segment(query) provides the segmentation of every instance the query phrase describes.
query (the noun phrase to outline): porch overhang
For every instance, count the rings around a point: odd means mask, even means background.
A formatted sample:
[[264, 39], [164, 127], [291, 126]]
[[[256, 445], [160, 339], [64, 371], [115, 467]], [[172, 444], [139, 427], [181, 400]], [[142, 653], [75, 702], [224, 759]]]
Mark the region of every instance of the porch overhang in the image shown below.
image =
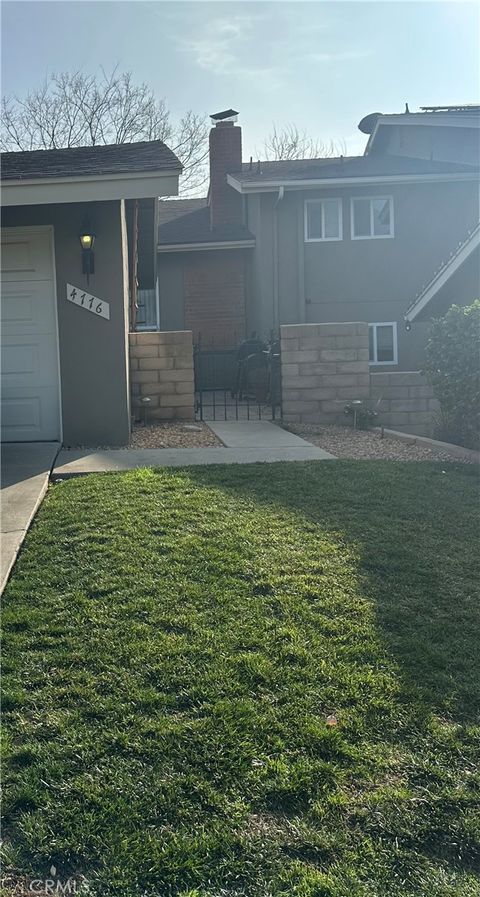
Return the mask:
[[72, 177], [6, 180], [2, 182], [1, 197], [2, 206], [49, 205], [53, 204], [151, 198], [162, 196], [178, 195], [179, 170], [160, 170], [146, 172], [88, 175]]

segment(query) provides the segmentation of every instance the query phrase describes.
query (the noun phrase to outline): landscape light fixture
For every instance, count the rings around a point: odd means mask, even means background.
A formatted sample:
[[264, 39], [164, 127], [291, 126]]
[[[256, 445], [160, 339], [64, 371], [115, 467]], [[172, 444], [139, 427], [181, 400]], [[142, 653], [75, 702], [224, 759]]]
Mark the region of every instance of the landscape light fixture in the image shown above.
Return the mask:
[[87, 223], [82, 229], [79, 235], [79, 238], [82, 251], [82, 273], [87, 276], [87, 284], [90, 275], [94, 273], [94, 255], [93, 248], [95, 241], [95, 234]]

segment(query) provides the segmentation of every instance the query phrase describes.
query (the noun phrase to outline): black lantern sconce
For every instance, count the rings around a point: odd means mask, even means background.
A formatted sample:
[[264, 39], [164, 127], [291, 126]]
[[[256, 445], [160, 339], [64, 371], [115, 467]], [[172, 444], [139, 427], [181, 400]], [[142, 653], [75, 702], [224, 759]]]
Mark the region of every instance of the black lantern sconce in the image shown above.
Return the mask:
[[96, 235], [94, 233], [87, 223], [82, 229], [79, 236], [82, 252], [82, 271], [87, 277], [87, 284], [90, 275], [94, 273], [94, 254], [93, 249]]

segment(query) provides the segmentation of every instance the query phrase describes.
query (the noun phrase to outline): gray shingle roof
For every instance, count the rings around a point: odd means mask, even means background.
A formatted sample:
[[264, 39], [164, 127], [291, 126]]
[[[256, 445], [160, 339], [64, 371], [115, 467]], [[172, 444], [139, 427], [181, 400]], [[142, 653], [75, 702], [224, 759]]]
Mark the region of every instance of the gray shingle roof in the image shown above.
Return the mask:
[[1, 159], [1, 177], [2, 181], [73, 177], [78, 176], [137, 173], [162, 170], [178, 171], [182, 169], [181, 163], [174, 153], [160, 140], [135, 143], [82, 147], [3, 153]]
[[245, 240], [254, 240], [253, 234], [243, 225], [224, 225], [211, 230], [210, 223], [210, 212], [206, 199], [159, 201], [159, 224], [158, 235], [160, 244], [188, 244], [220, 242], [235, 242]]
[[473, 166], [465, 164], [434, 161], [387, 155], [373, 155], [363, 156], [261, 162], [259, 167], [256, 162], [250, 170], [250, 163], [244, 163], [241, 172], [231, 172], [233, 177], [243, 183], [254, 183], [258, 181], [292, 181], [362, 177], [381, 177], [401, 175], [445, 174], [457, 172], [476, 172]]

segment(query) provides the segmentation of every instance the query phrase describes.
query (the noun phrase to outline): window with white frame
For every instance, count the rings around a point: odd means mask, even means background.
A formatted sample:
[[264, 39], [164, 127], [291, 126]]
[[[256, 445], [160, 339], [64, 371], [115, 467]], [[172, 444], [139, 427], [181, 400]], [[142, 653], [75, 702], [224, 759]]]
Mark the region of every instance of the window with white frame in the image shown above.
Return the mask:
[[389, 364], [394, 365], [398, 364], [397, 340], [397, 326], [396, 322], [382, 322], [378, 323], [369, 324], [369, 360], [371, 365], [384, 365]]
[[342, 226], [342, 206], [340, 198], [330, 198], [318, 200], [306, 200], [305, 205], [305, 242], [332, 241], [343, 239]]
[[393, 200], [392, 196], [382, 197], [377, 196], [373, 197], [353, 197], [351, 201], [351, 239], [365, 239], [386, 238], [394, 236], [393, 208]]

